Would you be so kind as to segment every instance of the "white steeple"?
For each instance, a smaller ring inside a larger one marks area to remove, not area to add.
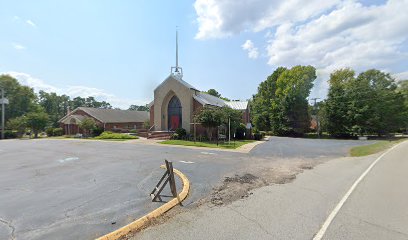
[[[179,77],[181,79],[183,75],[183,72],[181,67],[179,67],[178,62],[178,31],[176,27],[176,65],[175,67],[171,67],[171,74],[173,74],[175,76]]]

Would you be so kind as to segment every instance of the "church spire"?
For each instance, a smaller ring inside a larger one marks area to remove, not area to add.
[[[178,31],[176,27],[176,71],[177,73],[178,65]]]
[[[181,78],[182,78],[183,74],[182,68],[180,66],[179,68],[178,61],[178,30],[176,26],[176,65],[175,67],[171,67],[171,72],[172,74]]]

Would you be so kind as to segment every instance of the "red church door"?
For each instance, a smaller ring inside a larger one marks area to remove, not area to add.
[[[182,110],[181,103],[177,96],[173,96],[169,102],[168,107],[168,130],[174,131],[182,126]]]
[[[180,117],[176,115],[172,115],[174,116],[171,116],[171,129],[175,129],[179,128],[180,121]]]

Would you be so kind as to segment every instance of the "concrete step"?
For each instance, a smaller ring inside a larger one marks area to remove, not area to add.
[[[151,132],[148,134],[148,138],[151,139],[170,139],[172,134],[173,134],[173,132],[163,131],[153,131],[155,132]]]

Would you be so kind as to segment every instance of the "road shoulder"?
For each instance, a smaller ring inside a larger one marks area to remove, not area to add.
[[[348,157],[331,160],[299,175],[295,181],[285,184],[277,184],[253,190],[251,195],[247,198],[224,205],[218,206],[209,203],[189,210],[175,216],[170,220],[136,234],[135,239],[179,239],[179,233],[183,231],[184,239],[247,239],[252,238],[264,239],[268,238],[279,239],[311,239],[319,229],[321,224],[327,217],[327,213],[331,211],[353,182],[372,162],[378,154],[360,158],[354,158]]]

